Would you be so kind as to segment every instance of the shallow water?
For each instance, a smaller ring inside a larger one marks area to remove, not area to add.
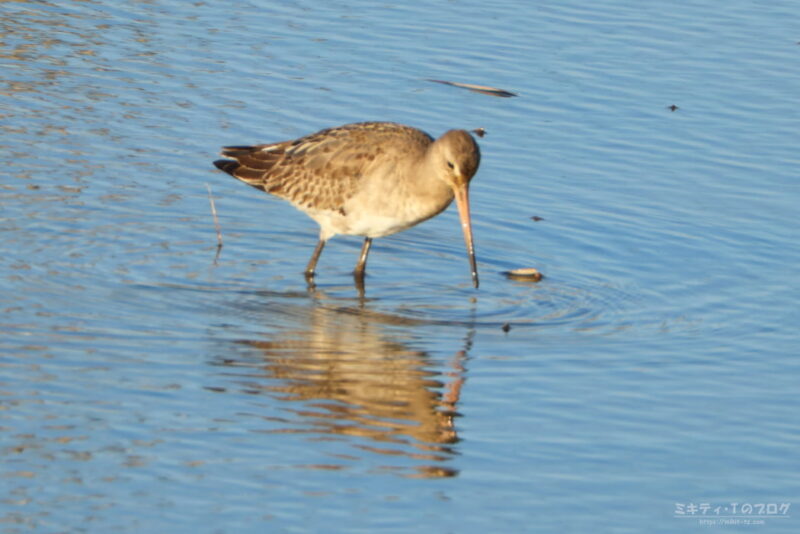
[[[1,532],[160,531],[406,531],[423,524],[432,532],[538,531],[554,532],[796,531],[800,489],[798,366],[798,134],[797,7],[791,2],[627,3],[501,3],[377,4],[356,1],[317,3],[0,2],[0,154],[3,171],[0,192],[0,441],[4,495],[0,502]],[[482,287],[473,290],[454,208],[409,231],[374,242],[363,298],[350,277],[361,239],[341,236],[330,242],[321,258],[316,290],[309,292],[301,273],[316,241],[316,225],[288,205],[237,183],[210,167],[220,146],[290,139],[327,126],[362,120],[395,120],[438,135],[450,127],[483,128],[481,168],[470,189]],[[429,82],[427,78],[494,86],[520,95],[499,98]],[[546,275],[541,283],[507,280],[502,271],[534,266]],[[225,243],[218,255],[206,184],[211,186]],[[740,512],[746,504],[790,504],[785,513]],[[705,514],[685,507],[709,503]]]

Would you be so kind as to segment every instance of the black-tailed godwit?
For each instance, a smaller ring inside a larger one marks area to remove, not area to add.
[[[354,273],[357,282],[362,283],[372,239],[400,232],[437,215],[447,208],[455,197],[468,253],[473,284],[477,288],[478,280],[469,209],[469,183],[479,167],[480,150],[472,135],[464,130],[450,130],[437,139],[418,129],[390,122],[364,122],[326,129],[298,139],[263,145],[223,147],[221,154],[225,159],[214,161],[216,167],[252,186],[290,202],[317,222],[320,227],[319,240],[305,271],[308,280],[313,278],[317,262],[327,240],[337,234],[365,236],[365,240]]]

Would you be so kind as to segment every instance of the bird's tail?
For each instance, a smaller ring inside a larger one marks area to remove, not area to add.
[[[270,172],[277,162],[283,157],[284,151],[282,144],[273,145],[235,146],[223,147],[220,155],[227,159],[220,159],[212,162],[217,168],[254,187],[264,190],[269,190],[268,181]]]

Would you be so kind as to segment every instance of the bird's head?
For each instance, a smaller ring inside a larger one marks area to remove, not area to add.
[[[471,225],[469,201],[469,183],[477,171],[480,161],[480,149],[471,134],[464,130],[449,130],[433,143],[434,163],[437,167],[438,174],[453,190],[467,249],[473,282],[475,288],[479,286]]]

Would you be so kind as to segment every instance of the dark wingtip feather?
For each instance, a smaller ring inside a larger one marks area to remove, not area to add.
[[[217,168],[229,174],[233,175],[236,170],[240,165],[237,161],[221,159],[222,160],[215,160],[213,163]]]

